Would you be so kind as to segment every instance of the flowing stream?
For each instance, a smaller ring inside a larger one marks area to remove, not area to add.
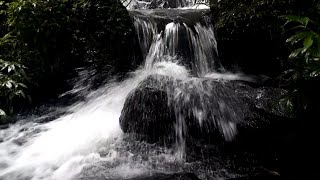
[[[175,5],[179,9],[135,10],[130,10],[145,59],[144,65],[131,74],[129,78],[121,82],[112,81],[94,92],[87,92],[85,87],[76,87],[71,93],[86,97],[84,101],[80,101],[68,107],[65,113],[49,123],[41,120],[47,117],[55,117],[61,110],[57,107],[50,107],[52,112],[41,116],[22,117],[20,121],[6,129],[0,130],[0,180],[24,180],[28,179],[37,180],[100,179],[127,179],[139,176],[147,176],[155,172],[173,173],[183,171],[196,171],[199,178],[205,179],[234,177],[234,173],[229,172],[223,167],[217,166],[215,171],[207,169],[199,165],[199,162],[185,163],[181,154],[177,157],[176,149],[165,148],[133,140],[122,132],[119,125],[119,118],[127,95],[139,85],[147,76],[158,74],[184,80],[188,79],[206,77],[218,79],[239,79],[237,75],[217,73],[224,70],[217,57],[217,45],[212,26],[200,18],[190,21],[186,15],[192,13],[201,15],[207,11],[192,9],[193,0],[177,0]],[[150,1],[134,1],[125,5],[129,8],[144,6],[140,9],[146,9]],[[183,131],[183,122],[177,122],[176,132]],[[183,135],[177,142],[181,147],[179,151],[184,151]],[[158,8],[163,8],[167,1],[163,1],[158,4]],[[87,78],[86,73],[82,73],[79,78]],[[164,20],[161,26],[160,19]]]

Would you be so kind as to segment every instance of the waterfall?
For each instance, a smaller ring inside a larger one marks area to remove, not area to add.
[[[221,69],[222,67],[217,56],[217,44],[212,26],[210,25],[203,25],[198,22],[190,27],[185,23],[175,22],[171,22],[166,25],[164,29],[159,32],[155,22],[148,20],[144,20],[138,17],[134,17],[134,22],[138,36],[141,48],[143,49],[145,60],[145,67],[148,68],[152,67],[154,63],[166,59],[165,57],[176,57],[176,59],[180,59],[182,64],[188,64],[191,66],[190,71],[193,71],[195,76],[202,77],[208,73],[215,69]]]
[[[132,14],[137,34],[145,59],[144,65],[131,74],[129,78],[121,82],[112,81],[99,89],[87,94],[82,94],[78,87],[75,91],[79,96],[86,96],[85,101],[78,102],[70,106],[65,114],[51,122],[42,123],[38,120],[49,116],[55,116],[55,114],[48,114],[38,117],[27,117],[12,125],[8,129],[0,130],[0,179],[7,180],[22,180],[26,179],[39,180],[57,180],[80,179],[82,172],[90,172],[88,176],[100,174],[111,179],[125,179],[150,172],[152,170],[159,172],[168,172],[170,167],[181,168],[181,159],[185,159],[185,137],[186,131],[183,113],[178,115],[175,127],[177,149],[155,148],[150,145],[139,144],[139,146],[147,147],[149,154],[144,158],[145,152],[141,150],[136,153],[130,152],[135,150],[135,143],[127,145],[125,140],[125,135],[120,128],[119,123],[120,114],[127,96],[132,91],[147,77],[151,75],[164,75],[177,79],[189,81],[195,78],[210,77],[224,76],[215,71],[222,68],[217,57],[217,44],[212,26],[201,22],[189,23],[182,21],[171,20],[161,27],[154,18],[150,18],[150,12],[144,12],[148,15],[137,16]],[[129,8],[147,8],[156,2],[156,8],[169,6],[169,1],[133,0],[126,4]],[[192,7],[196,2],[192,0],[176,0],[172,6],[177,7]],[[226,133],[235,132],[233,125],[222,124]],[[195,109],[194,111],[198,116],[201,124],[201,110]],[[176,89],[177,98],[186,98],[179,95],[180,91]],[[188,13],[188,10],[178,9],[175,11]],[[170,165],[161,165],[167,163]],[[208,1],[200,1],[205,3]]]

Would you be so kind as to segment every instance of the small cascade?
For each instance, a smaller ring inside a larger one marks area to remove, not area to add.
[[[169,8],[203,8],[207,9],[208,8],[209,0],[122,0],[123,3],[126,8],[127,6],[127,9],[153,9],[162,8],[160,9]]]
[[[145,58],[147,58],[146,57],[153,42],[154,36],[158,34],[158,32],[157,28],[155,24],[149,20],[145,20],[138,18],[134,18],[134,24],[137,34],[139,41],[140,46],[143,54]]]
[[[217,44],[214,33],[213,29],[211,26],[207,27],[202,26],[200,23],[196,23],[194,27],[194,31],[185,24],[184,25],[188,33],[189,41],[191,41],[191,45],[190,49],[194,50],[193,51],[193,56],[194,58],[196,71],[198,72],[198,76],[202,77],[208,73],[212,71],[210,70],[222,68],[222,66],[219,61],[217,57],[218,52],[217,49]]]
[[[132,14],[136,30],[145,59],[145,68],[151,68],[155,62],[157,62],[168,59],[167,57],[173,57],[182,64],[188,67],[192,74],[198,77],[204,77],[205,75],[213,70],[221,70],[222,68],[218,58],[217,44],[212,26],[208,24],[203,24],[199,22],[195,22],[195,24],[187,25],[191,23],[173,21],[169,22],[162,28],[161,24],[157,24],[156,20],[152,18],[147,19],[146,16]]]

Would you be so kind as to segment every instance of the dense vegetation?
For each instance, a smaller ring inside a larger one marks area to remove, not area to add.
[[[230,68],[232,64],[236,64],[240,66],[242,71],[251,74],[265,74],[272,77],[273,81],[267,81],[264,85],[280,87],[288,90],[287,95],[281,100],[291,111],[296,118],[292,119],[291,122],[282,127],[284,131],[287,130],[293,132],[287,134],[285,142],[280,151],[281,155],[276,165],[280,170],[280,174],[295,179],[304,179],[307,177],[317,177],[318,171],[314,165],[320,161],[319,149],[315,142],[318,142],[318,128],[320,124],[318,112],[320,108],[320,79],[319,75],[320,71],[320,61],[319,57],[320,47],[320,4],[318,0],[215,0],[210,0],[211,10],[213,17],[214,24],[217,34],[218,47],[221,59],[226,67]]]
[[[8,0],[0,2],[1,17],[0,38],[0,115],[11,114],[20,110],[31,102],[36,103],[55,96],[60,92],[64,91],[66,87],[65,80],[74,76],[76,68],[85,66],[93,68],[103,74],[122,74],[132,68],[136,68],[132,65],[141,60],[141,56],[134,43],[134,33],[133,26],[127,11],[118,0],[52,0],[48,1],[44,0]],[[107,77],[104,75],[99,81]],[[123,49],[127,49],[125,54]]]
[[[315,0],[280,0],[276,1],[270,0],[226,0],[222,1],[212,0],[210,2],[215,27],[217,32],[220,55],[226,66],[238,63],[244,72],[257,74],[262,73],[271,76],[275,79],[280,76],[279,81],[273,82],[274,87],[279,85],[289,90],[289,96],[282,100],[293,110],[300,111],[305,108],[311,99],[314,98],[315,93],[308,98],[305,94],[311,95],[307,89],[312,89],[310,85],[306,88],[309,81],[317,81],[319,64],[318,58],[319,48],[318,44],[319,36],[319,2]]]
[[[313,88],[317,89],[317,83],[319,83],[320,73],[320,20],[313,21],[309,17],[295,16],[283,16],[287,21],[285,25],[291,27],[287,29],[287,34],[293,34],[287,39],[287,43],[289,44],[291,52],[288,59],[290,63],[289,69],[285,71],[281,77],[283,82],[281,84],[289,88],[290,92],[289,91],[290,96],[285,99],[287,104],[292,110],[297,111],[302,111],[307,110],[314,107],[309,107],[314,103],[309,103],[316,97],[317,93],[309,94],[310,90],[307,88]],[[319,11],[318,17],[320,17],[320,2],[316,7]],[[312,86],[306,84],[314,83]]]

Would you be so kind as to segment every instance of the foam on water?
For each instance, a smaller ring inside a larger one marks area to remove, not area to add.
[[[163,61],[154,65],[154,68],[137,70],[131,78],[119,83],[111,83],[89,95],[90,98],[84,103],[77,103],[70,108],[71,113],[46,124],[28,123],[23,125],[19,124],[12,125],[9,129],[0,131],[0,139],[3,139],[0,145],[0,158],[1,162],[0,171],[0,177],[7,180],[18,179],[29,177],[34,180],[41,179],[69,179],[80,172],[85,165],[100,158],[97,152],[102,148],[106,148],[116,141],[121,140],[122,132],[119,126],[119,119],[124,102],[128,93],[136,87],[143,79],[152,74],[157,74],[173,76],[179,78],[188,78],[188,71],[183,67],[175,63]]]
[[[208,3],[209,5],[209,0],[122,0],[124,6],[128,8],[126,9],[149,9],[150,7],[155,8],[171,8],[190,9],[209,9]]]
[[[131,73],[130,77],[121,82],[112,81],[99,89],[91,92],[87,92],[87,84],[81,80],[75,83],[75,89],[67,93],[75,93],[83,96],[84,92],[88,93],[84,101],[78,102],[69,107],[66,114],[50,122],[42,123],[32,117],[28,117],[4,130],[0,130],[0,179],[7,180],[50,180],[87,179],[92,176],[96,178],[100,174],[111,179],[124,179],[145,174],[153,170],[167,173],[170,171],[177,172],[182,169],[179,164],[185,161],[185,138],[186,132],[184,119],[186,114],[178,114],[175,129],[177,137],[175,149],[163,149],[146,145],[145,149],[132,152],[135,148],[131,147],[134,142],[126,146],[125,136],[119,126],[119,120],[127,95],[149,76],[157,74],[167,76],[183,82],[180,88],[175,88],[171,94],[175,97],[171,99],[176,102],[176,110],[180,112],[181,104],[187,104],[189,94],[184,89],[196,91],[201,99],[203,95],[208,94],[205,88],[202,88],[199,78],[208,78],[220,80],[234,80],[243,79],[244,76],[214,72],[213,62],[220,63],[215,57],[217,46],[212,27],[196,23],[190,26],[184,23],[170,22],[166,25],[163,31],[158,32],[158,28],[155,23],[134,17],[135,26],[145,58],[144,66]],[[185,44],[179,43],[179,36],[184,33],[187,37],[188,49],[192,57],[192,64],[196,72],[192,74],[192,69],[182,66],[183,59],[177,57],[180,46]],[[198,120],[200,125],[205,117],[207,106],[203,105],[194,106],[188,108],[188,113],[193,113]],[[220,121],[220,125],[227,140],[231,139],[236,132],[235,124],[229,122]],[[179,0],[179,7],[191,7],[193,0]],[[134,3],[147,4],[151,1],[132,1]],[[137,149],[145,146],[140,141]],[[221,104],[220,110],[228,109]],[[169,168],[165,168],[166,163],[169,163]],[[51,114],[39,118],[45,118]]]

